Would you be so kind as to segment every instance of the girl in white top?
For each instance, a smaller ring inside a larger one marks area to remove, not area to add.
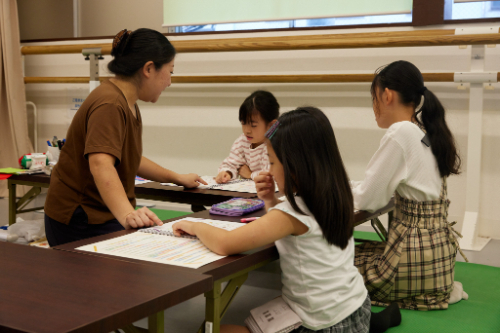
[[[378,71],[372,83],[373,108],[378,126],[387,129],[379,148],[369,163],[364,180],[355,184],[352,190],[356,209],[374,211],[383,207],[395,196],[395,211],[386,242],[368,243],[356,247],[355,264],[363,276],[373,304],[384,306],[396,302],[401,308],[421,310],[446,309],[453,289],[454,265],[458,243],[453,235],[454,231],[447,219],[449,202],[446,191],[446,177],[459,173],[460,160],[453,137],[446,123],[444,108],[434,94],[425,87],[421,73],[414,65],[406,61],[396,61]]]
[[[268,131],[266,143],[270,161],[270,172],[262,172],[255,180],[259,198],[264,200],[268,213],[254,222],[232,231],[215,228],[203,223],[179,222],[172,227],[178,235],[184,233],[195,235],[214,252],[224,255],[236,254],[274,242],[279,252],[282,272],[283,298],[304,323],[296,332],[329,331],[342,327],[342,332],[368,332],[370,320],[370,303],[362,277],[354,265],[353,214],[353,202],[347,175],[343,165],[330,122],[320,110],[308,106],[281,115],[277,123]],[[249,332],[246,327],[229,325],[221,327],[221,332]],[[275,180],[280,191],[286,194],[287,201],[281,202],[275,196]]]
[[[236,139],[231,148],[230,154],[222,163],[219,168],[216,178],[216,183],[225,183],[239,176],[246,179],[253,179],[262,171],[267,171],[269,168],[269,160],[266,146],[264,142],[266,132],[275,122],[279,115],[279,105],[276,99],[272,93],[261,90],[257,90],[247,97],[240,107],[239,112],[239,120],[242,126],[243,133]]]

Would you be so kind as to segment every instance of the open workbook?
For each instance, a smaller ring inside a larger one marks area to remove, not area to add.
[[[246,224],[240,223],[187,217],[159,226],[152,227],[139,230],[137,232],[103,241],[90,244],[77,248],[77,250],[102,253],[115,256],[148,261],[193,268],[195,269],[224,257],[213,252],[206,247],[200,240],[195,237],[187,235],[179,237],[174,236],[172,226],[175,223],[182,220],[205,223],[220,228],[227,230],[233,230]]]

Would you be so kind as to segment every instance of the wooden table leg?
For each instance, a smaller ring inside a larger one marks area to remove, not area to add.
[[[121,328],[125,333],[164,333],[165,322],[164,321],[164,311],[160,311],[148,317],[148,329],[143,328],[135,326],[131,324]]]
[[[164,313],[165,312],[161,311],[148,317],[148,329],[149,333],[163,333],[165,332],[164,328],[165,326],[164,317]]]
[[[214,288],[210,291],[205,293],[206,303],[206,310],[205,321],[201,327],[198,332],[213,333],[220,333],[220,320],[221,306],[220,302],[221,296],[221,281],[215,281],[214,284]]]
[[[15,223],[16,217],[16,212],[17,208],[16,203],[16,184],[11,182],[12,181],[8,180],[9,200],[9,225],[11,225]]]
[[[220,333],[220,322],[227,311],[231,303],[234,299],[239,290],[246,280],[248,276],[248,272],[237,275],[231,277],[223,291],[221,293],[221,284],[225,281],[221,280],[215,282],[213,290],[209,292],[205,293],[206,301],[206,320],[198,332],[213,333]]]

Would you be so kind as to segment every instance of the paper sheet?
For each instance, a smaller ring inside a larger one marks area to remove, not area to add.
[[[255,186],[255,182],[250,179],[238,179],[230,181],[224,184],[219,184],[215,181],[214,176],[202,176],[201,178],[206,181],[208,185],[201,184],[198,188],[203,189],[221,190],[228,191],[244,193],[257,193]],[[161,185],[172,186],[179,186],[172,183],[161,183]],[[278,191],[276,185],[276,193]]]
[[[191,268],[195,269],[224,257],[217,254],[208,249],[202,242],[197,239],[161,235],[138,231],[134,233],[100,242],[94,243],[77,248],[77,250],[102,253],[115,256],[161,263]],[[187,218],[183,218],[155,228],[171,229],[172,224],[181,220],[190,220],[194,222],[202,222],[210,224],[217,227],[222,227],[227,230],[231,230],[244,225],[239,223],[211,220]]]
[[[135,179],[135,185],[138,185],[150,182],[152,182],[152,180],[148,180],[140,177],[138,176],[136,176]]]

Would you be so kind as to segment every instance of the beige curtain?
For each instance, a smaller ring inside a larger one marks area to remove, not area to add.
[[[28,134],[25,88],[22,70],[22,62],[20,50],[20,38],[17,5],[17,0],[0,0],[0,168],[7,167],[18,167],[18,158],[24,154],[33,152],[32,146]],[[7,181],[0,181],[0,197],[4,197],[8,196],[7,187]],[[20,188],[18,195],[23,192]]]

